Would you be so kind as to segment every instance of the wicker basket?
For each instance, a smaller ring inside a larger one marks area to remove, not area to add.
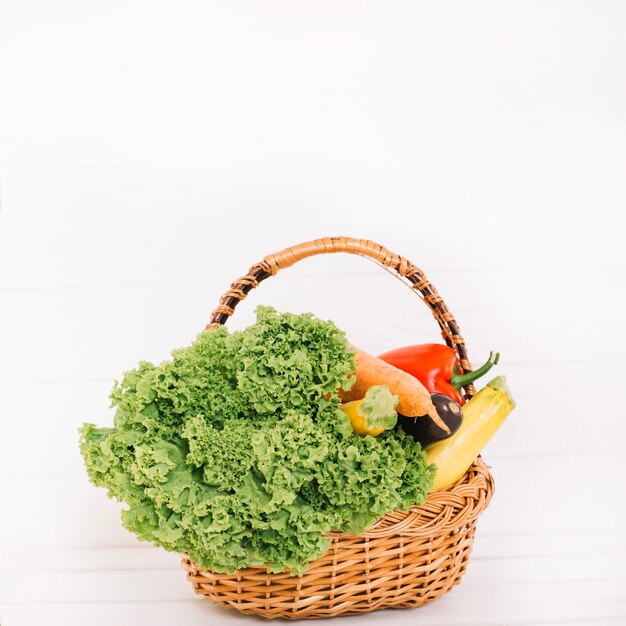
[[[459,583],[467,565],[473,542],[476,519],[488,504],[493,493],[494,484],[486,466],[479,458],[453,487],[431,492],[424,505],[412,507],[407,513],[398,511],[384,516],[362,535],[337,532],[332,534],[332,546],[326,554],[311,563],[305,575],[292,576],[287,573],[271,574],[264,568],[248,568],[239,570],[232,575],[220,574],[198,568],[188,557],[183,556],[183,566],[195,592],[212,601],[248,614],[254,614],[267,618],[305,619],[364,613],[380,609],[416,607],[438,598]],[[304,243],[269,256],[232,284],[213,313],[207,330],[221,326],[232,314],[237,304],[261,281],[304,258],[319,254],[345,252],[369,257],[410,285],[428,305],[439,325],[446,343],[456,350],[463,370],[472,371],[456,321],[435,289],[420,270],[405,259],[370,241],[339,237],[331,237]],[[475,389],[470,385],[464,389],[469,398]]]

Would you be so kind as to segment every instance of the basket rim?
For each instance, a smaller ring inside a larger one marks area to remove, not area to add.
[[[359,536],[372,538],[399,534],[415,536],[426,536],[447,528],[454,528],[459,526],[459,514],[450,517],[446,514],[448,509],[453,506],[457,506],[463,501],[477,501],[478,505],[471,509],[480,508],[475,517],[489,504],[495,487],[493,477],[489,471],[490,467],[479,456],[460,479],[451,486],[444,489],[432,490],[422,504],[413,505],[406,511],[396,510],[383,516],[366,531],[357,535],[340,531],[335,531],[330,535],[344,537]]]

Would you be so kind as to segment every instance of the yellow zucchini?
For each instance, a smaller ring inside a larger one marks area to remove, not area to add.
[[[437,466],[433,489],[445,489],[460,479],[515,406],[515,402],[512,397],[504,376],[498,376],[490,382],[462,407],[463,421],[460,428],[453,436],[426,447],[427,461]]]

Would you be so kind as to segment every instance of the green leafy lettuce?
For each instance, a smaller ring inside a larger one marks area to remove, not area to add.
[[[304,572],[309,562],[323,554],[331,546],[327,536],[333,529],[360,533],[385,513],[423,502],[432,484],[435,466],[427,466],[421,447],[399,430],[385,432],[378,437],[354,435],[347,416],[339,408],[338,389],[351,387],[355,359],[343,333],[332,323],[309,315],[279,314],[270,307],[258,307],[256,324],[230,335],[224,327],[200,334],[190,346],[173,351],[171,360],[155,365],[145,362],[123,376],[110,395],[116,411],[112,429],[85,423],[81,429],[81,451],[91,481],[128,506],[122,513],[123,525],[143,540],[150,541],[171,551],[187,553],[200,567],[227,573],[246,566],[267,566],[272,572],[290,570],[295,574]]]
[[[397,423],[397,416],[396,407],[399,402],[399,396],[391,394],[389,388],[385,385],[377,385],[369,387],[358,409],[358,413],[364,418],[364,423],[367,430],[379,429],[386,430],[394,428]]]

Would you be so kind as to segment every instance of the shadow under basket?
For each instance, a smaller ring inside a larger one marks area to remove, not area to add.
[[[493,493],[494,483],[487,467],[479,457],[459,481],[447,489],[432,491],[425,502],[404,512],[396,511],[381,518],[366,532],[360,535],[338,532],[330,534],[332,545],[326,554],[311,563],[304,575],[290,576],[288,572],[274,574],[261,567],[240,569],[231,575],[202,570],[184,555],[182,563],[195,592],[208,600],[242,612],[267,618],[308,619],[365,613],[380,609],[417,607],[440,597],[459,583],[466,569],[472,547],[477,517],[488,505]],[[344,252],[370,258],[410,286],[425,302],[439,325],[446,344],[456,351],[463,372],[472,370],[457,322],[434,287],[421,270],[404,258],[373,242],[342,237],[329,237],[304,243],[266,257],[233,283],[221,299],[206,329],[211,330],[225,323],[241,300],[262,281],[306,257],[327,253]],[[469,384],[464,390],[468,400],[475,390]]]

